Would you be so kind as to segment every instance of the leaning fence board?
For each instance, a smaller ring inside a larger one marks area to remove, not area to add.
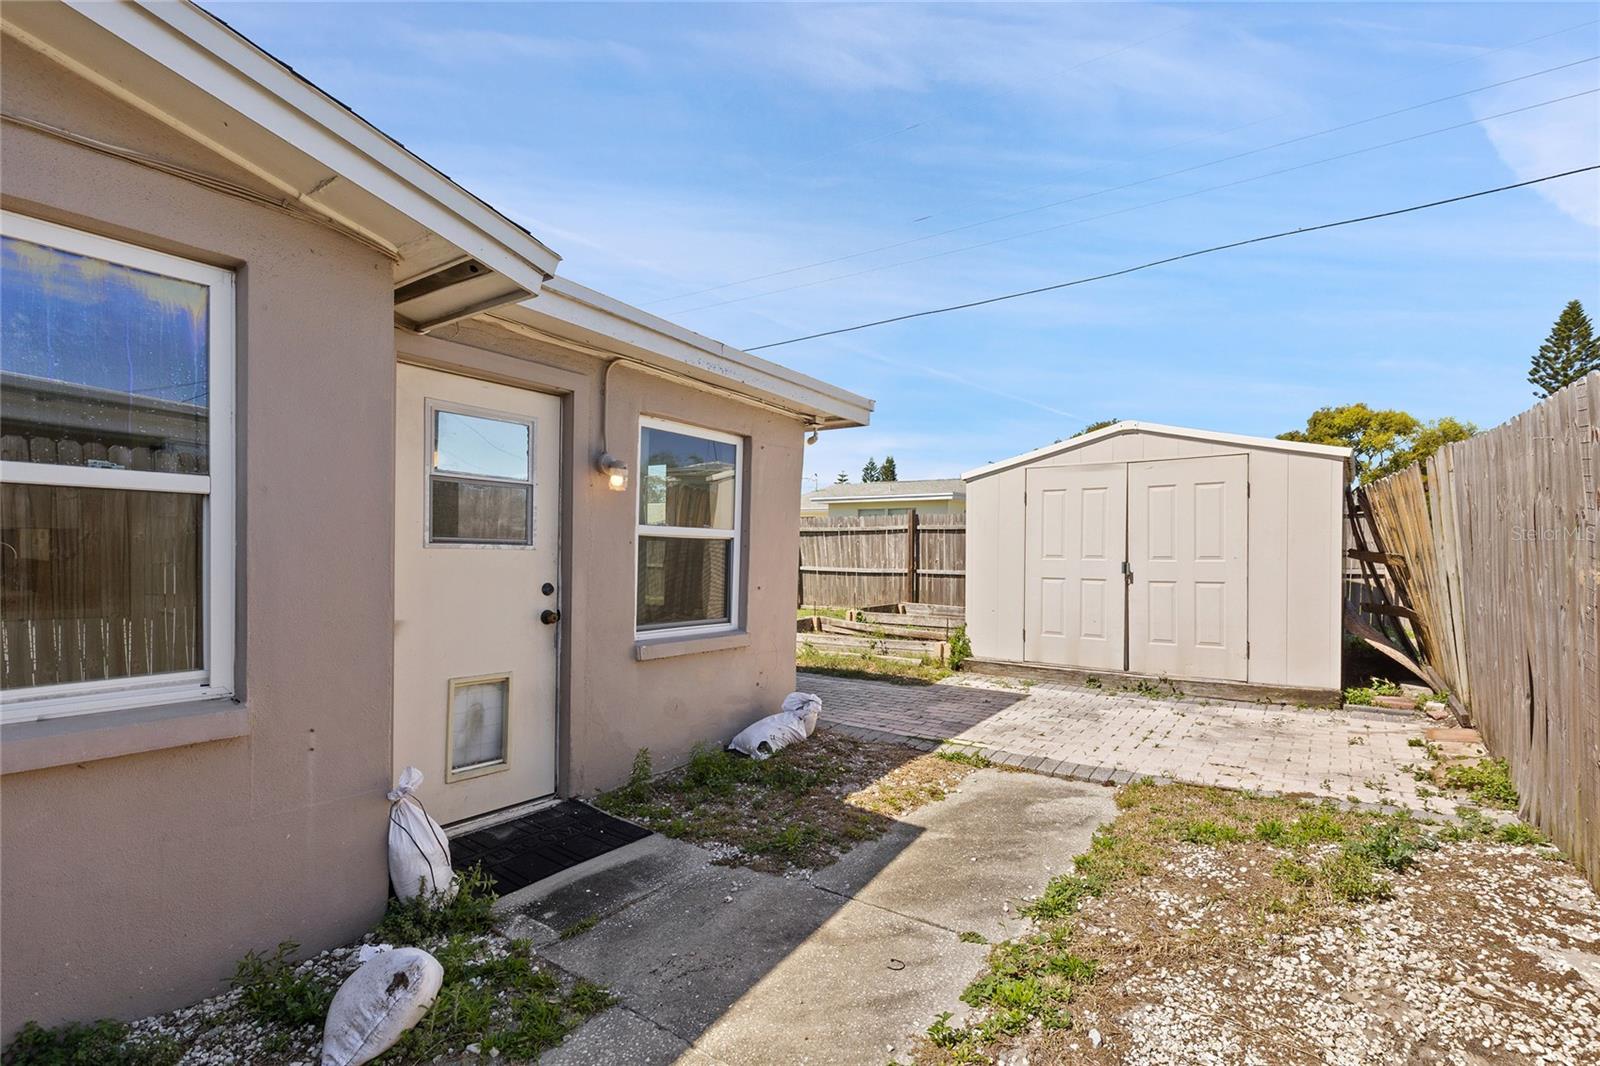
[[[1600,487],[1596,484],[1600,433],[1595,406],[1600,397],[1600,373],[1593,373],[1501,426],[1440,450],[1422,467],[1411,467],[1367,487],[1373,522],[1383,535],[1386,549],[1405,557],[1425,656],[1469,712],[1491,753],[1506,758],[1521,796],[1521,814],[1555,840],[1600,887]]]

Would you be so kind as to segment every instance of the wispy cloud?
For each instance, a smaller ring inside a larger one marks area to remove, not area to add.
[[[457,65],[501,64],[530,60],[550,63],[571,64],[601,60],[642,66],[649,60],[645,50],[624,42],[602,37],[551,36],[515,31],[485,29],[420,27],[397,21],[389,26],[393,42],[428,57],[431,62],[445,62]]]
[[[1600,122],[1596,121],[1595,97],[1591,96],[1484,124],[1486,136],[1508,168],[1521,181],[1600,161]],[[1537,193],[1572,218],[1588,226],[1600,229],[1600,171],[1539,185]],[[1540,79],[1538,92],[1548,99],[1596,87],[1596,67],[1591,64]],[[1480,117],[1526,102],[1528,90],[1518,87],[1510,87],[1473,99],[1474,112]],[[1541,60],[1528,54],[1502,53],[1487,65],[1498,78],[1537,67]]]

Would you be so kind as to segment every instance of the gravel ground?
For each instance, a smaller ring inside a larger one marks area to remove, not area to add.
[[[131,1042],[157,1042],[178,1052],[174,1066],[314,1066],[321,1061],[322,1022],[293,1027],[256,1020],[245,1007],[236,988],[185,1008],[133,1022],[130,1035]],[[442,1065],[532,1061],[526,1057],[502,1056],[498,1049],[481,1050],[477,1042],[492,1028],[504,1029],[516,1007],[513,987],[498,991],[493,1022],[485,1021],[484,1030],[470,1029],[457,1036],[442,1032],[419,1060]],[[458,957],[468,957],[476,964],[491,964],[521,952],[529,957],[535,970],[551,977],[550,1001],[557,1004],[574,983],[570,976],[532,955],[525,941],[515,941],[497,929],[456,940]],[[294,977],[335,989],[376,949],[390,947],[367,938],[360,944],[327,950],[293,966]],[[380,1063],[409,1063],[419,1061],[412,1049],[398,1049],[378,1059]],[[421,945],[439,957],[448,947],[442,938]],[[561,1022],[563,1029],[577,1026],[584,1016],[570,1014]],[[445,990],[434,1008],[444,1011]]]
[[[1157,926],[1195,950],[1170,952],[1158,967],[1123,952],[1121,964],[1103,970],[1072,1031],[1034,1038],[1000,1056],[1005,1063],[1273,1064],[1516,1063],[1600,1063],[1600,900],[1585,881],[1550,849],[1473,842],[1444,845],[1395,880],[1392,898],[1349,908],[1346,921],[1323,923],[1281,938],[1247,935],[1256,919],[1237,903],[1270,874],[1271,851],[1184,846],[1165,868],[1117,893],[1087,903],[1079,914],[1087,946],[1143,943]]]

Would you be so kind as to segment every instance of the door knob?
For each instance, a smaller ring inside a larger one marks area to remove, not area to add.
[[[547,625],[555,624],[561,620],[561,611],[554,609],[544,609],[539,616],[541,622]]]

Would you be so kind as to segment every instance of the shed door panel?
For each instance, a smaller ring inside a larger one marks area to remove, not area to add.
[[[1137,673],[1243,681],[1247,679],[1247,646],[1248,456],[1235,455],[1130,463],[1128,478],[1128,556],[1133,575],[1129,591],[1129,669]]]
[[[1123,463],[1028,470],[1025,572],[1025,660],[1086,668],[1120,670],[1124,667],[1125,600],[1122,570],[1126,540],[1126,467]]]

